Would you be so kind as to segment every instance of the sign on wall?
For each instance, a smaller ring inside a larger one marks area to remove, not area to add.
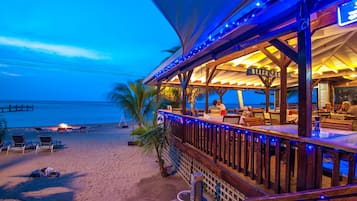
[[[261,68],[248,68],[247,71],[247,75],[258,75],[271,78],[279,78],[280,76],[280,72],[278,72],[274,70],[269,70]]]
[[[339,6],[338,5],[337,12],[338,22],[339,26],[344,26],[353,23],[357,21],[357,0],[352,0],[354,1],[347,2]]]

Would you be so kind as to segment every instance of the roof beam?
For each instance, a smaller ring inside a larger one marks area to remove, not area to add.
[[[274,39],[268,42],[270,42],[270,43],[286,55],[292,60],[296,63],[298,63],[298,54],[296,50],[284,41],[283,41],[279,39]]]

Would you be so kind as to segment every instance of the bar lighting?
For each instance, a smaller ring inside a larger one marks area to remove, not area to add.
[[[313,146],[309,144],[308,146],[307,144],[307,149],[310,151],[312,151],[314,147],[315,146]]]
[[[255,4],[255,8],[254,8],[245,15],[228,23],[224,24],[218,33],[214,34],[210,34],[205,41],[193,48],[190,52],[185,55],[181,56],[173,61],[158,72],[154,75],[154,78],[158,78],[176,66],[180,64],[189,59],[198,53],[205,49],[211,45],[216,41],[220,40],[221,39],[229,33],[240,26],[256,16],[256,14],[262,10],[264,6],[262,5],[266,5],[272,0],[265,0],[263,1],[257,1]]]

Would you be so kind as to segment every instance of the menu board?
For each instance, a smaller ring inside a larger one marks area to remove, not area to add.
[[[338,87],[340,88],[335,88],[335,102],[336,104],[340,104],[344,101],[349,101],[353,104],[357,104],[357,87]]]

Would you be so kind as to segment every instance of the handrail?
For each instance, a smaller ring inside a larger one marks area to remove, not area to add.
[[[254,197],[246,199],[244,200],[247,201],[267,201],[271,200],[278,201],[284,201],[297,200],[301,201],[306,200],[327,200],[335,198],[348,197],[348,196],[357,195],[357,185],[347,185],[345,186],[341,186],[329,188],[313,190],[309,190],[292,193],[287,193],[276,195],[265,196],[259,197]]]
[[[247,127],[245,126],[233,124],[225,122],[219,122],[207,119],[197,118],[199,117],[194,117],[186,115],[178,114],[173,114],[175,115],[194,120],[196,119],[202,122],[206,122],[211,124],[220,125],[230,126],[231,128],[249,130],[247,131],[255,132],[259,133],[260,132],[272,137],[277,137],[285,139],[293,140],[297,142],[309,143],[318,145],[326,147],[333,149],[338,149],[342,151],[357,153],[357,147],[349,146],[351,145],[346,144],[342,146],[336,143],[335,143],[321,139],[313,138],[301,137],[297,135],[286,132],[283,132],[268,130],[260,128]],[[163,112],[169,114],[171,112],[164,110],[159,110],[159,112]]]

